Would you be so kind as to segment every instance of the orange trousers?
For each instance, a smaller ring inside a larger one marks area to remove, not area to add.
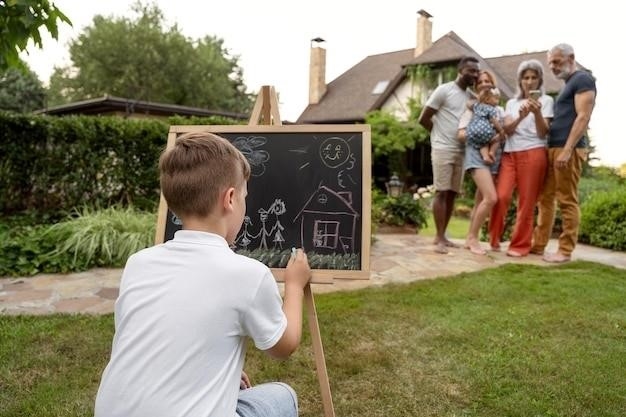
[[[515,222],[508,249],[525,256],[530,253],[534,222],[534,211],[545,180],[548,163],[548,153],[546,148],[541,147],[524,151],[503,153],[496,186],[497,202],[492,209],[489,224],[490,243],[492,247],[499,247],[504,230],[505,218],[511,202],[513,191],[517,189],[517,209]]]
[[[577,148],[572,154],[565,168],[557,168],[554,163],[563,148],[548,148],[548,170],[545,183],[538,204],[539,209],[537,223],[533,233],[533,242],[532,251],[538,253],[543,252],[550,238],[554,224],[557,202],[561,212],[562,224],[562,232],[559,237],[558,251],[564,255],[570,256],[577,242],[580,219],[580,213],[578,197],[578,185],[582,171],[583,163],[587,157],[587,149]]]

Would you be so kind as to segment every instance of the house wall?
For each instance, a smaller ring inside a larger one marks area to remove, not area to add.
[[[400,120],[405,121],[408,119],[410,111],[407,104],[411,97],[416,97],[420,103],[425,103],[432,90],[424,87],[418,83],[414,83],[409,79],[407,78],[398,86],[394,92],[381,107],[382,110],[391,114]]]
[[[398,86],[393,94],[389,96],[389,97],[381,107],[382,111],[389,113],[393,115],[400,120],[405,121],[409,118],[409,109],[407,105],[409,99],[413,94],[414,88],[411,82],[407,80],[405,80]]]

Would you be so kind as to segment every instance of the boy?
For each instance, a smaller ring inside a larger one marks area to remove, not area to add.
[[[289,262],[285,272],[284,305],[270,270],[258,261],[236,254],[229,248],[241,227],[246,209],[247,182],[251,169],[244,156],[225,139],[210,133],[189,133],[179,137],[174,146],[164,152],[159,161],[161,189],[169,207],[183,222],[183,230],[177,232],[171,241],[142,250],[129,258],[122,277],[119,296],[115,305],[115,333],[110,361],[103,374],[95,405],[95,417],[144,417],[205,416],[209,417],[297,416],[297,401],[294,391],[286,384],[270,383],[251,388],[243,369],[247,336],[251,337],[258,348],[277,358],[287,358],[297,347],[301,339],[303,290],[311,275],[306,255],[299,249]]]

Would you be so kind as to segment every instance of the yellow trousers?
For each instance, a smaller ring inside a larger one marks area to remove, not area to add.
[[[543,252],[550,238],[554,224],[557,203],[561,212],[562,224],[562,232],[559,237],[558,251],[567,256],[571,254],[577,242],[580,222],[580,213],[578,197],[578,186],[582,170],[583,164],[587,157],[587,150],[582,148],[576,148],[565,167],[559,169],[555,165],[555,160],[564,148],[548,148],[548,168],[543,188],[538,203],[538,213],[537,224],[533,232],[533,245],[531,251],[537,253]]]

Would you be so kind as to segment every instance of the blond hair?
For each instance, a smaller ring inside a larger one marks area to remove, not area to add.
[[[479,102],[484,103],[485,103],[489,98],[494,97],[500,98],[500,92],[498,88],[494,87],[490,88],[488,88],[480,91],[478,94],[478,98]]]
[[[189,216],[206,217],[214,208],[218,201],[220,193],[230,187],[241,187],[250,177],[250,165],[241,152],[227,140],[217,135],[207,132],[185,133],[177,138],[173,147],[165,150],[160,157],[159,165],[161,190],[170,210],[182,219]]]

